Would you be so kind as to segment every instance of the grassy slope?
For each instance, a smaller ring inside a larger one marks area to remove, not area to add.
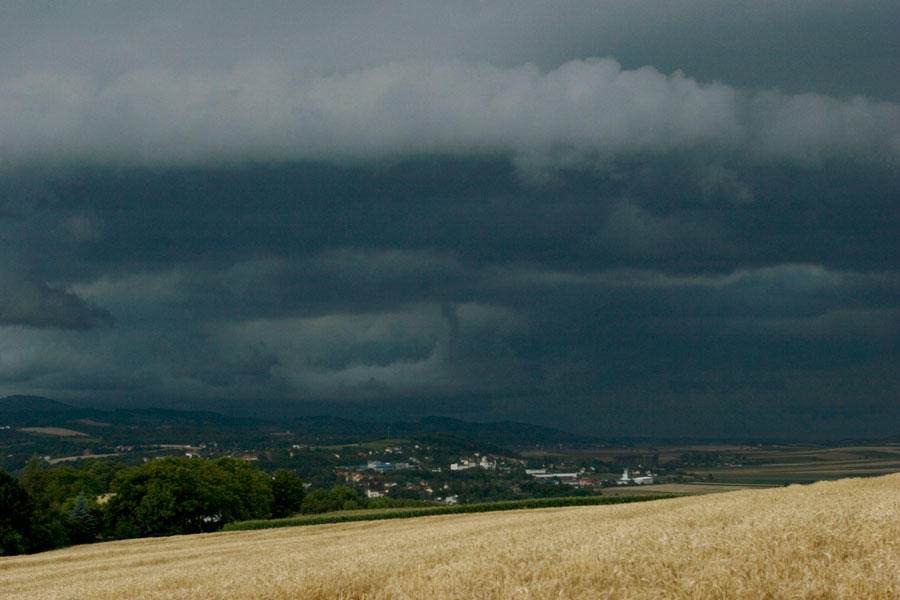
[[[277,600],[291,598],[839,598],[900,598],[900,474],[883,477],[847,480],[775,489],[746,491],[635,504],[527,510],[224,533],[96,544],[31,556],[0,559],[0,596],[11,599],[234,598]]]

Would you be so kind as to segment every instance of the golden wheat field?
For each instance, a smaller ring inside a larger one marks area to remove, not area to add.
[[[0,597],[7,599],[268,599],[322,599],[631,598],[816,598],[900,598],[900,474],[868,479],[853,479],[776,489],[752,490],[625,505],[562,508],[431,517],[112,542],[28,556],[0,559]]]

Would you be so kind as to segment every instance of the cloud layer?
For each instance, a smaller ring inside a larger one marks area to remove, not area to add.
[[[626,71],[613,59],[572,60],[546,73],[531,65],[509,68],[459,62],[397,62],[340,75],[305,77],[280,64],[244,65],[226,72],[144,68],[130,71],[106,83],[70,73],[33,73],[0,82],[0,104],[5,142],[0,159],[7,166],[59,165],[180,167],[277,160],[382,161],[420,155],[466,155],[512,157],[521,168],[540,166],[592,166],[617,157],[695,152],[743,161],[818,166],[828,160],[859,160],[896,164],[900,157],[900,105],[857,97],[844,101],[816,94],[793,96],[771,91],[745,95],[722,83],[701,83],[679,72],[667,76],[650,67]]]
[[[523,420],[610,435],[885,435],[896,421],[900,346],[900,271],[896,238],[900,223],[900,81],[895,75],[898,2],[780,1],[671,3],[662,0],[537,2],[398,2],[276,3],[189,2],[110,6],[6,3],[0,23],[0,394],[33,393],[93,403],[195,406],[257,414],[264,409],[409,419],[428,414]]]

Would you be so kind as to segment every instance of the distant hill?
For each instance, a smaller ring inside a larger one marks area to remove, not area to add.
[[[391,437],[413,437],[431,435],[451,436],[469,441],[505,446],[549,444],[576,444],[596,442],[597,440],[547,427],[510,421],[481,423],[465,421],[447,417],[425,417],[417,422],[406,422],[376,423],[350,420],[336,417],[315,416],[297,418],[290,421],[291,429],[301,437],[314,437],[336,441],[355,439],[373,439]]]
[[[264,421],[254,419],[233,417],[210,411],[179,410],[171,409],[143,408],[118,408],[111,411],[104,411],[103,416],[115,424],[143,427],[196,427],[201,426],[216,427],[231,430],[257,429],[265,425]]]
[[[212,440],[219,436],[257,434],[286,429],[311,442],[343,443],[397,437],[446,436],[472,442],[502,446],[591,443],[597,440],[542,426],[508,421],[479,423],[444,417],[426,417],[417,422],[366,422],[330,416],[307,416],[290,419],[276,419],[268,420],[227,416],[216,412],[151,408],[119,408],[108,410],[75,407],[55,400],[38,396],[15,395],[0,399],[0,424],[19,426],[61,426],[74,420],[89,420],[103,423],[105,438],[117,428],[129,432],[128,438],[140,437],[149,442],[167,432],[164,437],[169,438],[176,433],[195,439]]]
[[[12,395],[4,398],[0,398],[0,413],[56,412],[76,410],[73,406],[54,400],[45,397],[25,395]]]
[[[338,441],[353,439],[367,439],[381,437],[387,437],[388,424],[382,423],[375,424],[328,416],[304,416],[289,420],[287,424],[290,429],[302,437],[328,439]]]
[[[596,439],[578,435],[552,428],[536,425],[509,421],[480,423],[470,422],[444,417],[424,417],[419,424],[427,433],[451,435],[470,440],[500,445],[575,444],[596,442]]]

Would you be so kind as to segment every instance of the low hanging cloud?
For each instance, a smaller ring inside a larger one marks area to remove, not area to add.
[[[104,326],[113,326],[115,321],[110,312],[104,308],[92,305],[74,293],[39,282],[4,279],[2,296],[0,294],[0,325],[18,325],[39,328],[50,328],[74,330],[86,330]]]
[[[857,97],[844,100],[816,94],[788,95],[776,91],[744,92],[719,82],[702,83],[678,71],[668,75],[649,67],[627,70],[613,59],[572,60],[548,72],[531,65],[504,67],[455,61],[403,61],[327,76],[302,75],[284,64],[271,62],[241,64],[228,71],[139,67],[107,82],[81,73],[35,72],[0,80],[0,128],[4,133],[0,165],[11,168],[42,164],[176,167],[289,160],[372,161],[423,155],[507,156],[524,172],[556,167],[585,167],[620,157],[644,155],[716,154],[750,162],[815,166],[832,159],[894,164],[900,160],[900,105]]]
[[[545,395],[542,406],[567,410],[575,400],[594,403],[598,394],[616,394],[640,385],[663,398],[682,397],[687,393],[739,392],[778,385],[807,369],[864,368],[869,362],[897,352],[896,271],[862,272],[836,270],[813,264],[790,263],[711,274],[674,273],[648,269],[555,270],[539,263],[464,266],[451,255],[394,250],[372,256],[348,249],[329,251],[294,264],[280,260],[243,262],[232,265],[181,265],[166,271],[112,279],[105,276],[72,289],[78,296],[122,315],[118,328],[81,331],[9,327],[0,338],[0,387],[62,397],[102,390],[108,397],[301,398],[331,402],[407,397],[430,399],[456,394]],[[468,269],[456,285],[466,288],[475,280],[480,293],[447,288],[444,302],[434,298],[422,301],[412,286],[366,311],[352,301],[324,312],[303,296],[325,293],[317,276],[292,304],[247,303],[245,293],[277,285],[286,273],[304,273],[324,263],[337,264],[346,291],[374,279],[389,285],[412,275],[426,279],[447,268]]]

